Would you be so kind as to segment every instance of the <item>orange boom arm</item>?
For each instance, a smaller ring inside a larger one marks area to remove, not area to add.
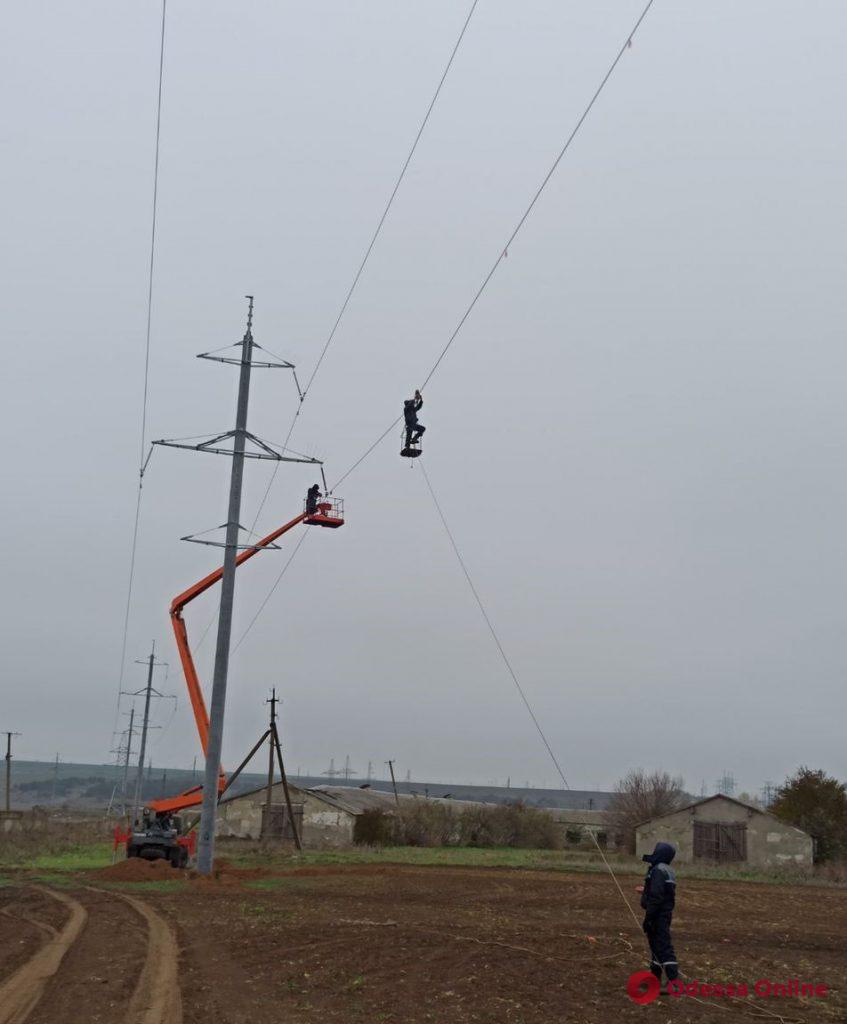
[[[203,753],[207,753],[209,726],[209,717],[190,647],[183,612],[186,605],[220,581],[223,575],[223,566],[214,571],[174,598],[170,607],[171,621]],[[196,786],[177,796],[151,801],[147,806],[156,814],[173,813],[202,803],[202,787]],[[307,513],[302,513],[239,554],[235,560],[238,567],[287,532],[308,518]],[[226,788],[226,777],[222,769],[218,781],[219,794]]]

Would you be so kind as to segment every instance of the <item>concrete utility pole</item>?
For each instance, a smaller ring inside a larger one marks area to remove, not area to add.
[[[197,851],[197,868],[200,874],[210,875],[213,867],[219,777],[220,771],[233,610],[236,564],[239,530],[253,341],[252,332],[253,296],[247,296],[249,302],[247,326],[242,342],[235,432],[233,438],[233,449],[219,616],[210,711],[210,720],[203,789],[203,797]]]
[[[53,781],[51,797],[51,804],[55,804],[57,792],[57,788],[59,769],[59,754],[57,751],[55,758],[53,777]]]
[[[389,760],[385,763],[387,763],[389,767],[392,785],[395,799],[395,803],[399,806],[399,800],[394,770],[394,760]]]
[[[7,748],[5,757],[6,765],[5,800],[5,809],[8,813],[11,808],[10,803],[11,781],[11,763],[12,759],[11,748],[13,736],[21,736],[19,732],[6,731],[7,741]]]

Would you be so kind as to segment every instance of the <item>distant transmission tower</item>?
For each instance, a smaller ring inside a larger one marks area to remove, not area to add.
[[[726,796],[733,797],[736,787],[736,780],[732,774],[725,771],[716,783],[716,792]]]
[[[778,787],[770,781],[766,781],[763,785],[761,792],[761,800],[764,807],[768,808],[774,803],[778,795]]]

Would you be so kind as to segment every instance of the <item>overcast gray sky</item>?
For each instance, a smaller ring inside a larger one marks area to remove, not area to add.
[[[658,1],[517,241],[426,392],[426,465],[471,571],[572,786],[606,788],[634,765],[679,771],[694,791],[728,769],[749,790],[807,763],[845,778],[845,441],[847,157],[845,130],[847,7],[822,0],[717,0],[709,5]],[[19,756],[104,761],[114,717],[137,470],[160,5],[86,1],[76,4],[20,3],[8,11],[0,56],[3,101],[0,279],[5,326],[1,729],[20,729]],[[295,3],[170,0],[168,14],[149,418],[151,438],[225,430],[233,423],[236,370],[193,357],[242,337],[246,291],[256,295],[255,340],[311,371],[470,6],[453,0]],[[233,765],[263,727],[268,687],[281,692],[288,765],[317,772],[349,753],[354,769],[392,757],[416,779],[555,783],[555,775],[473,602],[416,467],[401,459],[392,435],[344,485],[349,525],[311,535],[231,665],[225,760]],[[402,399],[422,380],[641,10],[642,0],[482,0],[377,246],[305,407],[291,444],[323,457],[336,479],[401,410]],[[126,688],[143,685],[141,659],[155,636],[181,704],[172,724],[153,740],[153,762],[188,767],[199,750],[166,614],[171,597],[213,567],[216,552],[177,539],[225,521],[228,460],[160,449],[147,474],[127,657]],[[250,427],[281,441],[296,403],[293,382],[275,371],[256,378]],[[236,638],[254,615],[294,541],[251,561],[238,580]],[[259,524],[268,529],[296,514],[313,472],[283,466]],[[251,523],[271,469],[249,463],[243,520]],[[216,606],[210,594],[186,614],[196,640]],[[197,655],[202,679],[211,682],[212,636]]]

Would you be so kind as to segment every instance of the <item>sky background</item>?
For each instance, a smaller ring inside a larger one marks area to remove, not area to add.
[[[488,611],[573,788],[608,788],[631,767],[667,768],[696,792],[727,770],[750,792],[805,763],[845,778],[846,377],[846,6],[821,0],[657,3],[425,395],[426,467]],[[89,1],[71,5],[30,2],[10,9],[0,46],[3,122],[0,179],[4,469],[0,729],[19,729],[18,756],[104,762],[112,745],[138,462],[161,6]],[[168,4],[148,438],[225,431],[233,424],[237,371],[193,356],[241,339],[247,292],[256,295],[255,340],[311,372],[470,7],[446,0],[294,3],[173,0]],[[387,757],[415,779],[555,785],[556,775],[478,613],[416,466],[400,458],[393,433],[344,484],[348,525],[311,535],[231,663],[224,763],[234,765],[264,728],[269,686],[280,693],[288,767],[318,773],[334,758],[382,774]],[[324,459],[336,480],[401,411],[403,398],[423,380],[640,12],[641,0],[481,0],[424,136],[290,443]],[[167,617],[170,598],[214,567],[217,551],[178,539],[225,521],[229,461],[160,448],[146,476],[124,688],[141,688],[152,638],[171,671],[156,682],[180,697],[175,717],[162,705],[151,749],[154,764],[189,767],[199,749]],[[249,426],[261,437],[282,441],[297,402],[293,381],[278,371],[255,375]],[[295,537],[238,574],[235,640],[267,594]],[[312,471],[283,465],[258,524],[263,532],[297,514]],[[271,467],[249,462],[242,521],[251,524]],[[209,594],[186,613],[190,636],[198,640],[216,607]],[[197,653],[201,678],[211,683],[213,631]]]

